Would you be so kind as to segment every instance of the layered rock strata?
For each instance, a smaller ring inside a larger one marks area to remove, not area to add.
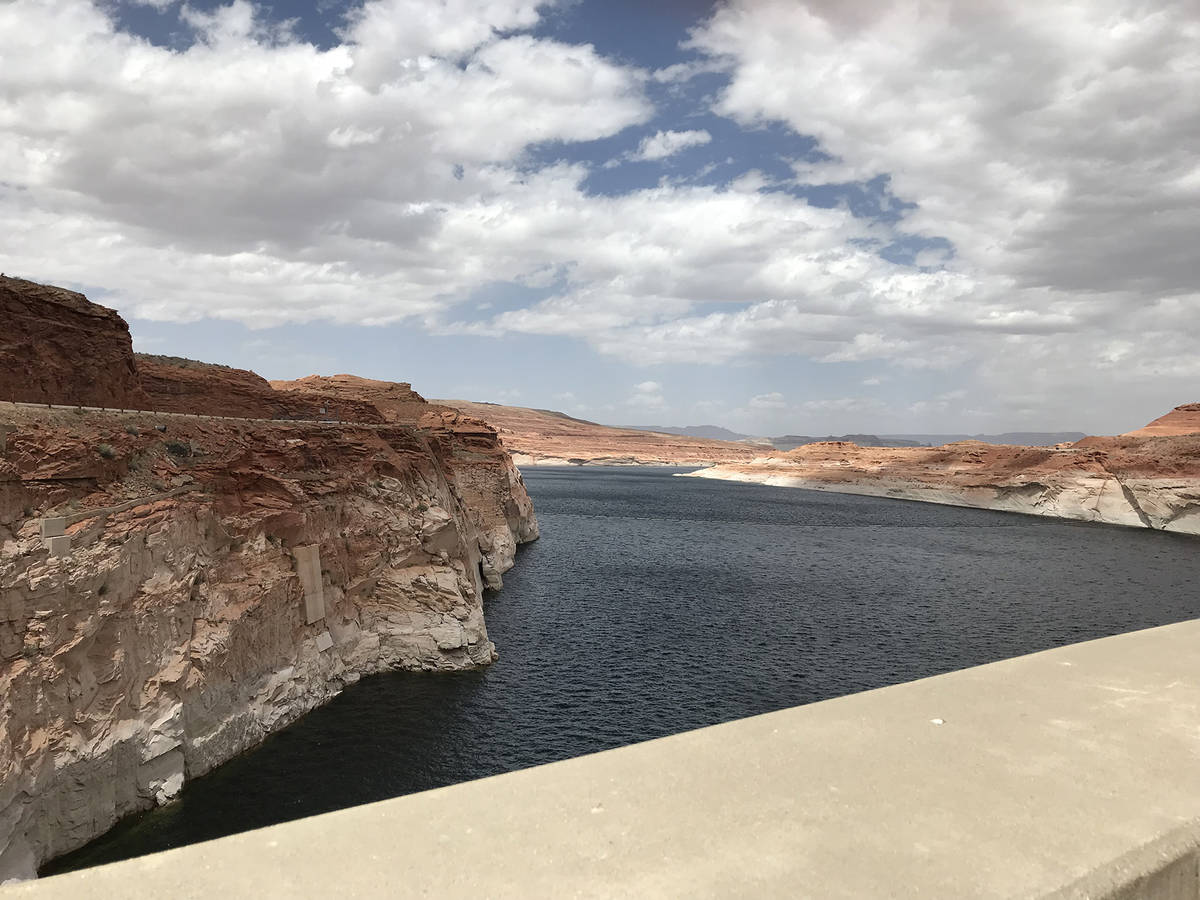
[[[37,865],[100,834],[123,816],[175,796],[184,782],[250,747],[364,675],[388,669],[461,669],[487,664],[496,657],[483,618],[482,588],[499,582],[518,542],[536,537],[537,527],[523,483],[491,433],[470,444],[449,428],[272,425],[131,415],[20,411],[14,414],[0,473],[0,879],[33,875]],[[321,615],[312,617],[313,584],[303,585],[298,557],[314,553]],[[65,520],[66,552],[43,537],[44,523]],[[88,516],[93,508],[118,511]]]
[[[1200,434],[1167,437],[1091,437],[1072,444],[1043,448],[990,445],[966,441],[937,448],[865,448],[841,441],[815,444],[741,464],[726,464],[690,473],[690,476],[905,499],[1200,534]]]
[[[185,782],[254,745],[363,676],[388,669],[453,670],[487,665],[497,657],[483,617],[483,588],[500,586],[519,543],[537,538],[537,522],[522,479],[493,428],[450,409],[430,406],[406,386],[372,382],[374,392],[403,398],[404,415],[382,409],[344,383],[277,391],[252,372],[166,357],[134,357],[123,320],[75,293],[5,279],[0,306],[32,342],[60,317],[70,326],[33,356],[0,342],[0,373],[46,370],[33,393],[15,398],[74,405],[153,408],[167,412],[124,413],[32,408],[0,403],[0,881],[33,876],[42,862],[81,846],[129,814],[175,797]],[[90,395],[71,373],[74,359],[101,360],[112,372]],[[261,420],[334,418],[354,424]]]
[[[452,462],[450,477],[464,502],[464,508],[480,535],[480,545],[484,558],[487,587],[501,588],[500,574],[512,566],[518,544],[536,538],[536,520],[523,482],[509,453],[496,451],[502,446],[496,429],[482,419],[462,414],[459,410],[427,401],[406,383],[383,382],[344,374],[332,376],[309,376],[298,380],[270,382],[275,391],[290,396],[315,396],[329,398],[331,403],[356,402],[368,404],[390,423],[414,425],[433,435],[443,456]]]

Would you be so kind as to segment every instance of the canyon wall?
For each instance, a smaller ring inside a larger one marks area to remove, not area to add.
[[[310,395],[329,399],[330,403],[357,402],[368,404],[388,423],[415,425],[432,435],[440,450],[440,458],[447,460],[449,477],[464,500],[464,508],[479,533],[487,587],[495,589],[503,585],[499,574],[511,567],[518,544],[536,537],[536,524],[531,503],[512,457],[504,451],[496,428],[476,417],[468,416],[451,407],[428,402],[407,383],[386,382],[344,374],[331,376],[310,376],[292,381],[274,381],[269,384],[278,392],[290,397]]]
[[[815,443],[787,453],[760,457],[748,463],[721,465],[693,472],[690,476],[922,501],[1148,528],[1200,535],[1200,433],[1163,437],[1091,437],[1072,444],[1046,448],[991,445],[966,441],[937,448],[865,448],[842,442]]]
[[[0,275],[0,401],[147,408],[148,400],[138,381],[128,325],[115,311],[90,303],[81,293]]]
[[[499,586],[520,542],[537,538],[537,522],[522,480],[493,428],[428,403],[405,421],[389,421],[370,401],[334,393],[323,398],[375,419],[362,424],[287,423],[156,414],[37,409],[0,404],[0,881],[32,876],[42,862],[81,846],[132,812],[175,798],[185,781],[246,750],[367,674],[390,669],[454,670],[487,665],[497,657],[483,618],[483,588]],[[254,373],[151,358],[134,381],[152,402],[172,396],[209,416],[252,412],[274,399]],[[320,392],[304,390],[285,395],[283,411],[309,408]]]

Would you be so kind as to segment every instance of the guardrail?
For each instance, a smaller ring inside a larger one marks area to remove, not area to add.
[[[307,419],[217,416],[204,414],[117,407],[99,407],[76,405],[37,403],[22,401],[0,400],[5,405],[21,408],[63,410],[67,411],[124,414],[133,414],[219,421],[253,422],[271,424],[295,424],[384,428],[402,426],[406,423],[368,423],[337,419]]]
[[[312,896],[561,897],[756,896],[832,898],[922,897],[928,898],[1039,897],[1133,900],[1196,898],[1200,884],[1200,622],[1192,621],[1062,648],[756,717],[571,760],[331,813],[4,889],[0,896],[39,898],[284,897]]]
[[[368,428],[376,429],[406,427],[404,423],[365,423],[331,419],[319,420],[262,418],[223,416],[130,408],[115,408],[78,405],[50,404],[5,400],[0,403],[17,408],[42,409],[109,414],[136,415],[218,421],[249,422],[276,425],[293,425]],[[83,510],[64,516],[52,516],[41,519],[40,530],[43,547],[54,557],[65,556],[71,551],[71,537],[65,533],[66,528],[86,519],[116,514],[141,505],[199,489],[193,485],[134,500],[112,507]],[[15,429],[3,423],[0,427],[0,452],[5,451],[7,435]]]

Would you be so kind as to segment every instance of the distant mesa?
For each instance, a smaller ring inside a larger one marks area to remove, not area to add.
[[[635,430],[691,437],[734,442],[738,441],[757,440],[749,435],[736,432],[720,426],[709,425],[689,426],[667,426],[653,425],[647,426],[631,425],[619,427],[629,430]]]
[[[611,427],[568,415],[560,411],[449,399],[431,401],[457,409],[469,416],[483,419],[495,427],[519,465],[659,465],[702,466],[724,461],[748,461],[764,452],[764,448],[737,442],[687,434],[675,434],[644,428]]]
[[[714,425],[688,426],[636,426],[623,426],[628,429],[753,444],[785,452],[801,446],[823,442],[851,442],[863,447],[880,447],[884,448],[938,446],[968,440],[997,445],[1048,446],[1081,440],[1086,434],[1076,431],[1052,432],[1009,432],[997,434],[933,433],[907,434],[889,434],[857,433],[838,435],[814,436],[790,434],[772,437],[752,436]]]
[[[863,447],[882,447],[886,448],[922,446],[922,442],[898,437],[883,437],[872,434],[846,434],[838,436],[815,437],[795,435],[786,435],[767,439],[774,448],[784,452],[806,445],[831,442],[856,444]]]

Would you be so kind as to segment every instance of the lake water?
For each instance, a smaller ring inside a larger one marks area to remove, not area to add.
[[[486,671],[450,675],[390,674],[364,680],[255,750],[188,784],[177,803],[128,820],[96,842],[45,867],[45,873],[92,865],[348,806],[419,791],[1087,639],[1193,618],[1200,614],[1200,543],[1184,536],[902,501],[671,477],[671,469],[531,469],[525,475],[544,537],[522,550],[501,591],[485,598],[488,629],[502,656]]]

